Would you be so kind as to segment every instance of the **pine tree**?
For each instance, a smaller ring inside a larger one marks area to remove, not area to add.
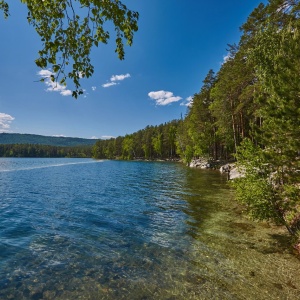
[[[256,73],[261,86],[260,93],[256,98],[259,108],[257,112],[262,119],[262,126],[254,132],[259,145],[245,141],[239,151],[238,158],[241,166],[245,172],[245,178],[239,180],[236,184],[238,191],[243,187],[244,195],[238,192],[239,198],[245,200],[255,217],[260,216],[264,218],[274,220],[285,225],[291,234],[297,234],[300,227],[300,159],[299,155],[300,147],[300,82],[299,78],[300,70],[300,46],[299,42],[300,23],[298,18],[299,8],[299,1],[288,3],[281,1],[271,1],[268,8],[269,16],[267,22],[262,23],[261,30],[257,32],[254,39],[256,46],[249,51],[249,57],[256,66]],[[254,203],[253,196],[253,187],[259,187],[254,190],[261,191],[260,197],[255,210],[251,209]]]

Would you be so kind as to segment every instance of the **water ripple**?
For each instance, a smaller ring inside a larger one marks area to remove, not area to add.
[[[98,161],[82,159],[0,159],[0,299],[235,299],[257,299],[286,298],[288,282],[295,287],[295,291],[289,291],[289,295],[295,295],[300,285],[289,275],[278,283],[277,274],[270,263],[268,272],[273,275],[266,282],[263,295],[257,279],[250,274],[257,274],[258,265],[263,263],[263,254],[266,244],[256,247],[250,236],[244,235],[252,230],[249,226],[240,226],[236,232],[232,230],[233,214],[226,206],[231,197],[231,192],[225,184],[225,179],[217,173],[189,169],[179,164],[138,162]],[[296,274],[298,269],[290,266],[293,260],[290,256],[287,261],[290,274]],[[249,246],[254,260],[248,257]],[[273,283],[283,289],[274,289]],[[276,256],[276,264],[281,260]]]

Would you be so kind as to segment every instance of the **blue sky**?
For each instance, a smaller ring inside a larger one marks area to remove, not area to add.
[[[251,1],[231,0],[227,1],[213,0],[209,1],[193,0],[123,0],[124,4],[140,13],[139,30],[135,35],[133,47],[126,47],[125,61],[119,61],[114,51],[114,40],[110,41],[108,45],[101,45],[92,51],[92,62],[95,68],[93,77],[81,82],[86,93],[76,100],[69,95],[70,84],[64,89],[56,91],[46,83],[37,82],[41,77],[52,70],[41,70],[33,63],[41,46],[40,39],[32,27],[28,25],[26,7],[19,1],[10,1],[10,17],[6,20],[0,15],[1,58],[0,79],[0,132],[28,133],[46,135],[59,135],[84,138],[114,136],[129,134],[150,125],[156,125],[180,118],[181,114],[185,115],[187,108],[187,99],[200,90],[203,80],[210,69],[218,71],[226,54],[227,44],[238,43],[240,34],[239,27],[244,23],[251,12],[261,1]]]

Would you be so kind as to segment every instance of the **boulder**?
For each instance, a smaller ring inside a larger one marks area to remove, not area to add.
[[[203,158],[196,158],[198,159],[194,159],[190,162],[189,166],[193,168],[207,169],[211,167],[211,166],[207,159]]]
[[[220,167],[220,172],[223,173],[227,173],[228,180],[231,180],[242,177],[244,176],[243,172],[242,172],[238,169],[234,163],[229,163]]]

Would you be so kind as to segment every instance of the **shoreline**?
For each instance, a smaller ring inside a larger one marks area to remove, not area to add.
[[[209,169],[219,170],[222,174],[227,174],[227,180],[231,180],[242,177],[243,173],[240,172],[236,166],[236,161],[234,160],[217,160],[202,158],[196,158],[198,159],[194,159],[187,165],[192,168]]]

